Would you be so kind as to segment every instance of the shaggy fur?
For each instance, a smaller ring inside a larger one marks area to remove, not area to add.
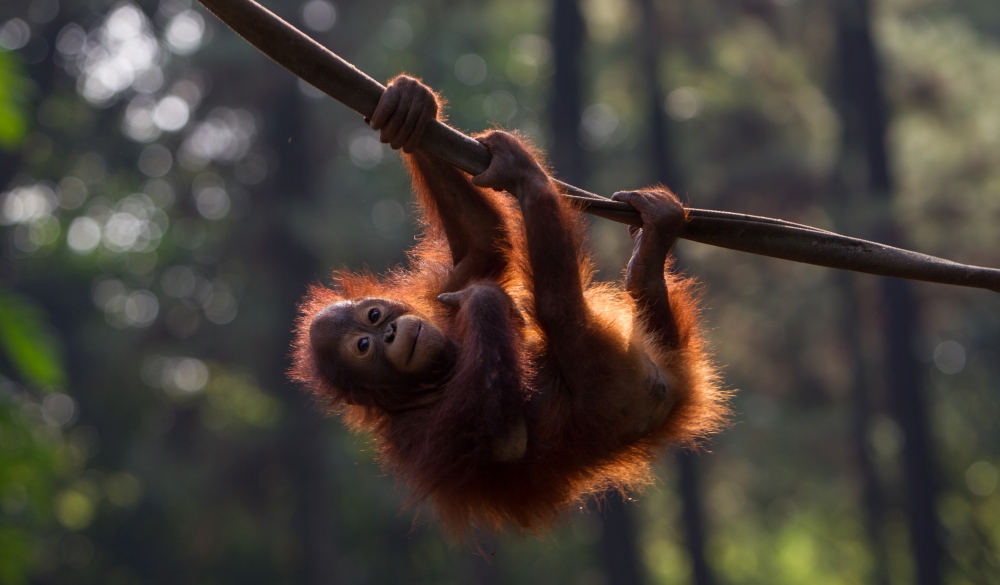
[[[591,282],[591,264],[584,250],[579,215],[556,196],[548,213],[527,222],[511,197],[473,186],[464,175],[408,157],[423,227],[422,239],[409,255],[407,266],[380,277],[369,273],[335,272],[333,289],[314,285],[301,305],[291,376],[341,417],[352,430],[372,433],[380,461],[408,486],[411,504],[429,503],[445,528],[456,534],[468,534],[471,528],[496,530],[512,526],[535,531],[552,523],[569,507],[611,488],[627,491],[650,481],[650,463],[666,444],[690,447],[725,424],[728,394],[719,388],[719,380],[698,327],[699,315],[693,281],[667,273],[669,300],[681,338],[677,348],[663,347],[636,316],[633,299],[621,287]],[[366,390],[321,374],[308,339],[313,316],[333,302],[366,297],[398,298],[432,321],[460,348],[453,372],[437,388],[420,388],[420,398],[395,404],[387,397],[366,397]],[[499,222],[493,264],[481,268],[486,292],[457,311],[435,300],[455,266],[433,192],[439,183],[458,180],[471,196],[482,198]],[[649,388],[635,383],[636,374],[651,361],[667,379],[672,406],[662,418],[649,420]],[[528,430],[527,452],[518,461],[498,462],[492,452],[523,421]],[[540,288],[566,270],[575,270],[583,294],[579,300]],[[551,304],[570,303],[584,317],[569,325],[541,323]],[[557,260],[529,251],[528,235],[540,250],[559,249],[565,237],[576,252],[576,258]]]

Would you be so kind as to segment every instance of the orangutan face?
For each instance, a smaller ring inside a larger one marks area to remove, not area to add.
[[[436,381],[445,373],[449,359],[448,342],[439,328],[401,303],[386,299],[368,298],[331,304],[316,315],[310,327],[310,340],[320,359],[335,359],[350,372],[353,384],[365,388],[405,388]]]

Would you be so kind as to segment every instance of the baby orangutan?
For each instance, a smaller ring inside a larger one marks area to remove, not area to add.
[[[493,154],[488,170],[473,178],[416,148],[425,127],[438,116],[438,101],[431,89],[404,75],[390,83],[370,121],[384,142],[404,151],[419,204],[424,234],[409,256],[409,265],[383,277],[339,271],[335,289],[313,286],[302,305],[294,350],[293,377],[343,417],[352,429],[373,434],[381,461],[408,485],[413,503],[430,502],[446,529],[461,534],[473,527],[495,530],[510,526],[535,529],[551,524],[569,505],[610,488],[629,489],[649,481],[649,464],[665,444],[689,446],[719,428],[726,416],[726,394],[718,388],[715,371],[703,346],[691,281],[667,273],[669,253],[685,221],[685,210],[675,196],[664,188],[615,193],[614,199],[632,204],[641,214],[643,229],[633,229],[634,249],[622,288],[593,283],[578,214],[557,194],[537,154],[519,138],[503,132],[490,132],[478,138]]]

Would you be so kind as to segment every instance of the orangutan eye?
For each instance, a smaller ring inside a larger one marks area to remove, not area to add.
[[[373,323],[377,322],[381,314],[379,308],[373,308],[368,311],[368,316],[369,320]]]
[[[370,347],[371,343],[369,337],[361,337],[357,342],[357,349],[362,353],[366,353]]]

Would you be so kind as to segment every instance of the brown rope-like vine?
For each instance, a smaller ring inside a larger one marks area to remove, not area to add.
[[[778,219],[743,214],[691,208],[682,238],[707,244],[750,253],[805,263],[878,275],[980,288],[1000,292],[1000,270],[968,265]],[[374,112],[384,86],[252,0],[200,0],[203,5],[242,37],[289,71],[367,118]],[[473,175],[481,173],[488,167],[491,156],[483,144],[436,120],[425,132],[419,147]],[[638,212],[627,203],[614,201],[556,180],[557,187],[584,212],[631,225],[641,225]]]

